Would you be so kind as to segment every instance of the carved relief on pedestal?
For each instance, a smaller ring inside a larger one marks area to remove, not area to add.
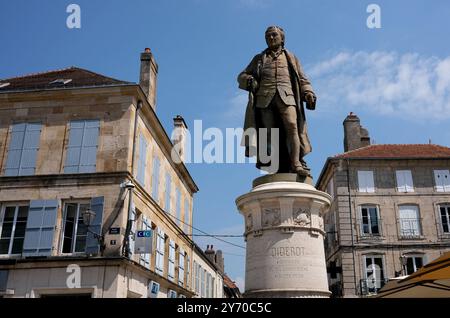
[[[263,222],[263,226],[276,226],[281,224],[280,212],[280,208],[263,208],[262,211],[263,213],[262,218]]]
[[[253,226],[253,217],[251,213],[250,212],[247,216],[246,221],[246,232],[248,232],[252,230]]]
[[[311,219],[310,212],[305,209],[299,208],[295,210],[294,209],[293,216],[294,220],[294,224],[304,227],[308,227],[311,223]]]

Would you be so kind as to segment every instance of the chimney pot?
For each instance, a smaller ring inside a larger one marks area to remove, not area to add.
[[[145,48],[145,50],[143,50],[147,53],[150,53],[151,52],[150,48]]]

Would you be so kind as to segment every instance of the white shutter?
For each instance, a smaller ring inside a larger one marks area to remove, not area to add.
[[[150,269],[150,253],[143,253],[145,254],[140,254],[140,264],[149,269]],[[151,230],[151,223],[147,217],[145,216],[143,216],[142,226],[142,230],[145,231]]]
[[[441,192],[445,192],[449,191],[450,193],[450,181],[449,170],[434,170],[436,189],[436,191]]]
[[[169,262],[168,275],[169,280],[172,280],[173,282],[175,275],[175,242],[172,240],[170,240],[169,243],[169,253],[168,258]]]
[[[164,238],[165,234],[162,230],[158,228],[157,231],[157,238],[156,259],[156,269],[155,269],[158,274],[163,275],[164,269],[164,253],[165,245]]]
[[[131,216],[132,217],[131,228],[129,236],[129,247],[128,254],[130,259],[132,259],[133,254],[135,250],[135,243],[136,227],[137,215],[134,203],[132,203],[132,207]]]
[[[179,263],[178,282],[180,286],[183,286],[184,284],[184,270],[185,254],[184,250],[181,248],[180,247],[179,256]]]
[[[397,191],[400,192],[406,192],[406,184],[404,170],[398,170],[396,171],[397,187]]]
[[[414,192],[414,188],[413,183],[412,174],[410,170],[398,170],[396,171],[397,181],[397,190],[400,192]]]
[[[359,192],[367,192],[371,193],[375,192],[374,183],[373,171],[358,171],[358,178]]]

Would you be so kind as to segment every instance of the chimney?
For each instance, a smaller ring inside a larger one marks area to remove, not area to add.
[[[221,250],[217,250],[216,255],[216,264],[221,274],[225,273],[224,272],[224,260],[223,255]]]
[[[172,136],[172,141],[174,146],[174,150],[176,151],[180,158],[182,162],[184,162],[186,157],[186,136],[188,127],[187,126],[182,116],[181,115],[177,115],[174,119],[173,117],[174,125],[174,130]]]
[[[368,130],[362,127],[360,123],[360,118],[351,112],[346,118],[343,123],[344,129],[344,151],[347,152],[353,150],[370,145],[370,139],[369,135]]]
[[[156,110],[156,93],[158,66],[150,49],[145,47],[145,51],[140,55],[141,64],[140,69],[140,78],[139,83],[146,96],[148,101],[153,109]]]

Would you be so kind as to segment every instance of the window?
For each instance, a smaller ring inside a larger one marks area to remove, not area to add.
[[[165,204],[165,211],[170,214],[170,210],[171,194],[171,177],[169,173],[166,173],[166,184],[165,189],[166,193]]]
[[[136,238],[137,224],[139,217],[135,207],[134,202],[132,202],[131,215],[132,219],[131,220],[131,227],[129,236],[128,247],[128,257],[133,260],[133,256],[135,252],[135,242]]]
[[[163,275],[164,271],[164,264],[165,244],[165,234],[161,229],[157,229],[156,259],[155,270],[159,275]]]
[[[169,263],[168,270],[168,279],[172,281],[174,281],[175,275],[175,254],[176,256],[175,249],[175,243],[173,240],[169,240],[169,252],[168,259]]]
[[[87,229],[83,222],[82,212],[86,211],[90,207],[90,203],[66,203],[64,208],[63,225],[63,238],[62,253],[84,253],[86,249]]]
[[[442,232],[445,233],[450,234],[450,204],[446,204],[444,205],[440,205],[439,207],[441,224],[442,228]]]
[[[364,273],[365,277],[362,283],[362,294],[374,294],[385,285],[385,281],[382,256],[364,256]]]
[[[176,291],[172,290],[169,290],[168,294],[168,298],[177,298],[177,294]]]
[[[96,171],[96,158],[100,125],[100,120],[78,120],[76,121],[71,121],[70,124],[69,141],[66,154],[66,159],[64,169],[64,173],[87,173]]]
[[[176,221],[179,226],[181,224],[180,219],[181,221],[181,194],[179,189],[177,187],[176,192]]]
[[[142,253],[141,255],[140,253],[140,258],[139,262],[140,264],[148,269],[150,269],[150,253]],[[145,216],[143,216],[142,219],[142,223],[141,227],[142,231],[151,231],[152,229],[150,220]]]
[[[180,286],[184,286],[184,275],[185,251],[181,248],[180,247],[179,256],[179,264],[178,279],[178,283]]]
[[[137,169],[138,167],[137,174],[137,179],[141,184],[141,185],[145,186],[145,178],[146,166],[147,146],[147,142],[144,136],[141,133],[139,141],[139,153],[138,162]]]
[[[373,171],[358,171],[358,180],[359,190],[357,191],[362,192],[371,193],[375,192],[374,184]]]
[[[190,258],[186,253],[186,260],[187,258],[186,263],[186,287],[189,289],[191,287],[190,272]]]
[[[199,285],[199,265],[198,263],[194,261],[194,289],[196,293],[196,294],[200,294]]]
[[[409,256],[407,257],[406,258],[406,275],[410,275],[417,271],[417,270],[423,266],[423,257],[419,256]]]
[[[201,267],[200,274],[200,294],[202,298],[205,298],[206,296],[206,281],[205,283],[206,275],[206,270],[202,268]]]
[[[39,147],[41,131],[41,123],[21,123],[12,125],[11,137],[9,145],[5,171],[5,176],[12,176],[33,175],[35,174],[36,160],[37,154]]]
[[[417,206],[409,205],[399,206],[400,226],[400,234],[402,238],[413,238],[417,237],[421,235],[420,225],[419,210]]]
[[[434,173],[435,177],[436,191],[439,192],[450,192],[450,177],[449,170],[435,170]]]
[[[185,233],[189,233],[189,229],[190,225],[189,220],[189,202],[188,198],[185,198],[184,203],[184,211],[185,209],[184,216],[184,231]]]
[[[159,203],[159,200],[158,196],[159,192],[159,182],[160,164],[159,157],[155,156],[153,162],[153,169],[152,192],[152,196],[155,201]]]
[[[362,233],[360,233],[364,236],[376,235],[380,235],[380,231],[378,210],[377,206],[367,205],[363,206],[361,206],[361,227]]]
[[[413,182],[412,175],[410,170],[397,170],[396,173],[397,187],[397,191],[400,192],[414,192]]]
[[[2,212],[0,226],[0,254],[21,254],[23,249],[24,240],[29,207],[27,206],[11,205],[4,207]]]
[[[206,296],[207,298],[211,298],[212,297],[211,294],[211,282],[212,278],[210,273],[207,273],[206,280]]]

